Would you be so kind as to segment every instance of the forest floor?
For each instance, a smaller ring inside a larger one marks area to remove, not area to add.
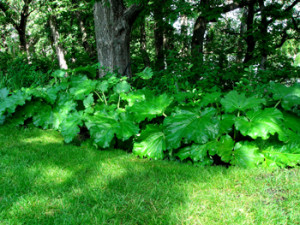
[[[184,163],[164,161],[152,161],[145,159],[139,159],[133,155],[120,150],[109,150],[101,151],[85,146],[80,147],[64,143],[62,138],[58,132],[35,129],[22,129],[6,126],[0,128],[0,224],[138,224],[300,224],[300,168],[268,170],[262,168],[250,169],[243,169],[234,167],[228,168],[217,166],[203,168]]]

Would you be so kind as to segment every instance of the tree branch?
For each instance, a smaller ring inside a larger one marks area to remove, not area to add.
[[[12,24],[15,28],[16,29],[18,28],[18,24],[12,19],[12,16],[10,12],[9,14],[9,9],[10,9],[8,5],[0,1],[0,8],[3,12],[5,15],[7,21]]]
[[[300,2],[300,0],[295,0],[292,4],[285,9],[284,12],[288,12],[294,8],[294,6]],[[273,15],[273,17],[269,20],[267,21],[267,25],[271,24],[275,20],[280,17]]]
[[[282,47],[285,42],[288,38],[287,30],[289,30],[287,28],[283,30],[283,35],[282,33],[280,43],[276,44],[275,48],[279,48]]]
[[[138,5],[134,4],[132,5],[128,8],[125,10],[124,15],[125,18],[127,22],[131,25],[134,23],[140,13],[143,9],[142,5]]]
[[[297,22],[293,16],[292,18],[292,22],[294,26],[294,29],[298,32],[300,32],[300,30],[298,26]]]

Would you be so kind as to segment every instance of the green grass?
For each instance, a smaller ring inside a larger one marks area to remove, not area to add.
[[[0,127],[0,224],[140,224],[300,224],[300,168],[275,170],[254,169],[248,170],[237,168],[212,167],[206,168],[195,167],[191,165],[164,161],[153,161],[138,159],[134,156],[123,151],[115,150],[100,151],[95,149],[64,144],[60,135],[54,131],[44,131],[37,129],[18,129],[10,127]]]

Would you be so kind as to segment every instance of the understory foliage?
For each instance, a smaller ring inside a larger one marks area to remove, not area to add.
[[[66,143],[76,142],[93,145],[99,148],[120,147],[130,151],[141,158],[162,159],[189,161],[202,166],[217,164],[233,165],[243,167],[254,167],[260,165],[266,167],[293,167],[300,163],[300,111],[299,107],[300,99],[300,84],[287,86],[277,83],[270,83],[254,90],[239,90],[239,86],[234,90],[222,92],[216,89],[212,89],[204,91],[193,89],[170,94],[166,92],[158,92],[142,85],[144,80],[151,79],[153,74],[151,69],[147,68],[129,82],[126,77],[119,77],[113,73],[98,80],[91,80],[85,75],[75,73],[65,78],[65,72],[57,71],[52,74],[53,78],[47,87],[23,88],[17,91],[11,92],[6,88],[0,89],[0,124],[11,123],[17,125],[26,125],[31,124],[44,129],[54,129],[60,131]],[[135,88],[131,83],[141,83],[140,88]]]

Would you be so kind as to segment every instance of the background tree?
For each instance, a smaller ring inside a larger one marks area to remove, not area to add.
[[[122,0],[111,0],[107,1],[99,1],[95,2],[94,16],[97,48],[98,56],[98,60],[101,66],[106,69],[100,73],[100,77],[105,75],[107,70],[116,70],[122,74],[126,74],[127,76],[131,76],[130,47],[130,36],[132,27],[137,17],[141,11],[141,6],[134,4],[127,8]]]

